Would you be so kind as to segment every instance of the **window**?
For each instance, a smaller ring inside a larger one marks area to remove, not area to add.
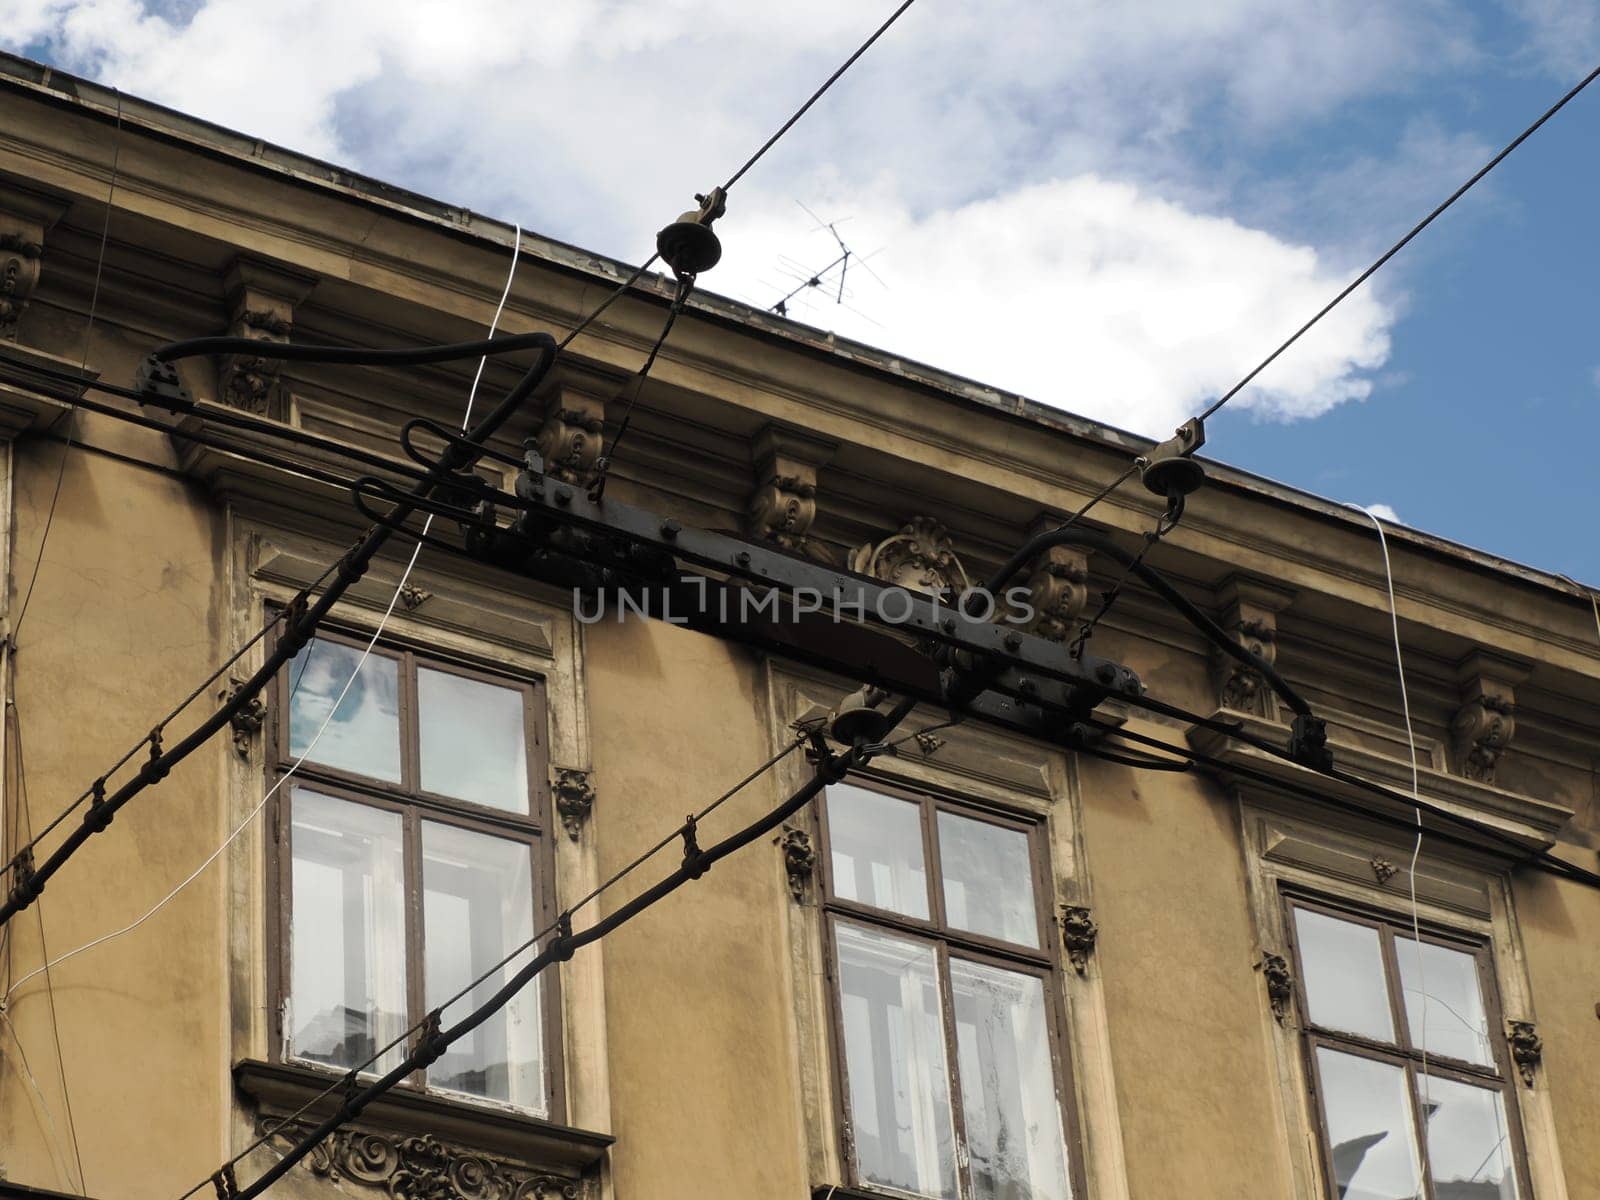
[[[1488,948],[1473,940],[1423,928],[1419,941],[1408,919],[1388,919],[1293,898],[1288,907],[1304,1023],[1307,1063],[1321,1126],[1324,1167],[1336,1200],[1527,1200],[1513,1081],[1498,1015]]]
[[[822,808],[825,883],[846,1150],[853,1185],[910,1195],[968,1200],[1064,1200],[1072,1194],[1065,1134],[1060,1006],[1053,983],[1056,961],[1043,899],[1047,896],[1043,826],[936,798],[841,784],[828,787]]]
[[[361,1063],[523,943],[553,918],[553,874],[540,800],[545,773],[539,734],[540,694],[533,686],[381,646],[361,662],[363,645],[322,634],[301,651],[282,678],[272,770],[280,774],[304,754],[306,760],[278,793],[277,854],[280,896],[275,982],[282,1000],[275,1044],[284,1058],[341,1069]],[[505,1104],[540,1117],[556,1117],[558,1096],[555,975],[549,972],[457,1043],[415,1083],[444,1093]],[[442,1012],[446,1026],[489,998],[535,952],[530,948]],[[391,1070],[409,1049],[403,1042],[385,1052],[371,1070]]]

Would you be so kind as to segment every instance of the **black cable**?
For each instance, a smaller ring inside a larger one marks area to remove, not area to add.
[[[1403,248],[1600,75],[1600,67],[1596,67],[1522,132],[1376,260],[1276,349],[1201,414],[1202,421],[1211,417],[1334,308],[1352,293]]]
[[[1486,839],[1527,864],[1574,881],[1600,888],[1600,876],[1543,850],[1539,850],[1462,814],[1341,770],[1329,769],[1318,773],[1406,809],[1419,809],[1455,827],[1472,830],[1472,837],[1450,832],[1449,828],[1434,828],[1429,837],[1467,848],[1480,849]],[[1186,745],[1179,745],[1090,718],[1088,723],[1106,734],[1188,759],[1192,762],[1222,772],[1228,772],[1346,811],[1359,813],[1378,822],[1411,832],[1416,828],[1412,819],[1360,806],[1245,764],[1225,761]],[[1268,743],[1249,743],[1287,761],[1294,761]]]
[[[97,796],[82,821],[40,867],[29,873],[19,872],[5,903],[0,905],[0,926],[37,899],[47,881],[88,838],[107,827],[118,809],[146,787],[161,780],[179,763],[229,722],[233,715],[254,699],[284,663],[301,649],[333,606],[366,571],[371,561],[393,533],[388,527],[371,528],[356,545],[340,559],[334,577],[320,597],[305,611],[288,622],[283,635],[269,652],[262,667],[235,690],[230,699],[170,750],[158,751],[158,741],[151,740],[151,757],[137,775],[108,797]],[[540,358],[487,416],[466,436],[475,446],[487,441],[518,409],[540,384],[555,361],[557,351],[554,339],[545,334]],[[438,484],[476,459],[473,451],[452,445],[410,494],[413,499],[426,500]],[[403,504],[395,519],[402,520],[413,510]]]
[[[106,204],[80,363],[80,372],[86,370],[97,307],[119,167],[122,138],[122,96],[120,90],[113,88],[116,99],[116,120],[113,138],[113,151]],[[67,411],[66,433],[54,487],[32,572],[10,635],[14,645],[20,632],[40,571],[62,488],[67,464],[72,449],[75,405]]]
[[[629,428],[635,405],[644,382],[694,285],[696,277],[692,274],[684,274],[678,278],[673,301],[663,326],[643,363],[630,382],[632,390],[609,452],[602,452],[595,465],[595,477],[589,492],[590,499],[597,502],[602,498],[612,458]]]
[[[693,815],[688,820],[598,885],[564,911],[561,918],[535,933],[419,1020],[303,1104],[299,1109],[278,1121],[209,1176],[192,1187],[178,1200],[185,1200],[294,1122],[327,1096],[347,1085],[394,1048],[428,1027],[434,1014],[441,1013],[541,941],[567,924],[574,915],[693,828],[735,795],[797,750],[806,740],[802,734]]]
[[[911,6],[916,0],[905,0],[891,14],[800,107],[723,185],[723,191],[729,191],[788,131],[833,85]]]
[[[286,607],[278,609],[270,620],[248,640],[228,659],[172,709],[154,726],[152,733],[167,726],[209,687],[234,665],[256,644],[266,636],[293,611],[307,602],[312,594],[333,572],[339,563],[335,560],[314,580],[303,588]],[[108,780],[150,742],[151,733],[147,733],[97,778],[96,782],[53,819],[35,836],[30,835],[29,843],[15,851],[0,870],[0,876],[14,869],[20,860],[31,851],[76,809],[102,789]]]
[[[165,344],[153,351],[149,357],[165,363],[203,355],[246,354],[256,358],[334,364],[403,367],[499,355],[543,346],[550,336],[542,331],[518,334],[507,334],[470,342],[389,348],[301,344],[246,337],[223,336],[189,339]]]
[[[1131,560],[1124,564],[1123,569],[1110,588],[1103,592],[1100,605],[1088,621],[1081,626],[1069,650],[1074,658],[1081,658],[1085,647],[1100,622],[1113,607],[1129,577],[1143,561],[1152,548],[1180,523],[1184,509],[1184,497],[1176,494],[1169,503],[1169,507],[1152,530],[1148,531],[1138,552]]]

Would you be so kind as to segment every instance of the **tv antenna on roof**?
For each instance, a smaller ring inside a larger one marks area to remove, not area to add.
[[[810,232],[827,229],[839,248],[839,255],[822,268],[813,271],[792,260],[784,260],[782,265],[790,269],[790,277],[798,280],[798,285],[769,307],[769,311],[781,316],[788,316],[790,301],[801,292],[809,288],[821,288],[829,275],[837,269],[837,289],[835,303],[865,316],[844,303],[846,278],[852,258],[857,263],[882,286],[888,286],[865,262],[873,255],[862,256],[855,253],[838,232],[837,226],[851,219],[847,217],[832,221],[824,221],[812,210],[797,199],[796,204],[817,223]]]

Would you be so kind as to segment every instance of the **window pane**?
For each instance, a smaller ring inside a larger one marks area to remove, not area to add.
[[[310,761],[397,783],[401,778],[401,766],[397,660],[370,653],[357,672],[361,649],[314,638],[293,660],[290,670],[290,755],[297,759],[305,754]]]
[[[354,1067],[406,1029],[404,858],[400,815],[296,788],[292,795],[291,999],[287,1024],[291,1031],[289,1052],[296,1057],[341,1067]],[[398,1063],[407,1050],[403,1043],[387,1053],[374,1069],[384,1072]]]
[[[980,964],[951,959],[950,966],[958,1052],[958,1068],[974,1196],[979,1200],[1066,1200],[1070,1193],[1047,1027],[1047,1008],[1041,979]]]
[[[1429,1161],[1439,1200],[1515,1200],[1517,1193],[1509,1132],[1501,1092],[1434,1076],[1418,1079],[1418,1099],[1426,1120]]]
[[[1396,935],[1395,944],[1412,1043],[1432,1055],[1446,1056],[1490,1066],[1494,1060],[1475,956],[1424,941],[1418,954],[1418,943],[1410,938]]]
[[[834,784],[827,789],[827,813],[834,892],[839,897],[925,919],[929,910],[919,806],[912,802],[890,797],[848,784]]]
[[[939,853],[947,920],[951,926],[1011,942],[1037,947],[1038,929],[1027,834],[1020,831],[942,811],[938,815]]]
[[[527,844],[432,822],[422,823],[426,992],[429,1009],[436,1007],[533,936],[531,853]],[[455,1043],[427,1072],[430,1085],[510,1103],[542,1115],[546,1113],[541,1034],[541,990],[537,979],[489,1019]],[[535,952],[531,947],[443,1011],[442,1022],[445,1028],[488,1000]]]
[[[527,813],[529,807],[523,693],[517,689],[500,686],[441,671],[418,668],[421,786],[424,790],[506,810]]]
[[[1390,1042],[1395,1040],[1381,944],[1377,929],[1298,907],[1293,910],[1310,1019],[1315,1024]]]
[[[857,1169],[860,1180],[927,1196],[955,1198],[957,1191],[953,1130],[935,958],[932,947],[841,922],[836,925],[849,1106]]]
[[[1342,1200],[1411,1200],[1421,1194],[1420,1172],[1405,1076],[1403,1068],[1318,1047],[1316,1054],[1337,1196]]]

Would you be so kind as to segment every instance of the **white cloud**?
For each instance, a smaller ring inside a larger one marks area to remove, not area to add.
[[[1255,210],[1275,228],[1296,227],[1288,202],[1270,213],[1213,182],[1251,175],[1230,165],[1355,99],[1404,89],[1473,55],[1450,9],[1438,1],[1341,0],[1313,7],[1270,0],[1154,0],[1142,5],[994,0],[981,6],[919,4],[738,189],[722,228],[729,256],[706,286],[770,304],[784,282],[773,270],[784,256],[819,265],[833,256],[825,234],[808,241],[791,198],[858,219],[845,230],[893,286],[881,293],[858,271],[857,312],[815,306],[808,316],[848,335],[1116,424],[1159,434],[1240,375],[1338,288],[1345,261],[1215,214]],[[879,18],[855,0],[753,6],[746,0],[298,0],[186,0],[181,9],[137,0],[0,0],[0,43],[46,48],[55,61],[154,100],[626,259],[645,254],[652,232],[740,161]],[[1393,310],[1367,291],[1353,297],[1237,402],[1271,418],[1305,418],[1371,392],[1369,373],[1385,359]]]

